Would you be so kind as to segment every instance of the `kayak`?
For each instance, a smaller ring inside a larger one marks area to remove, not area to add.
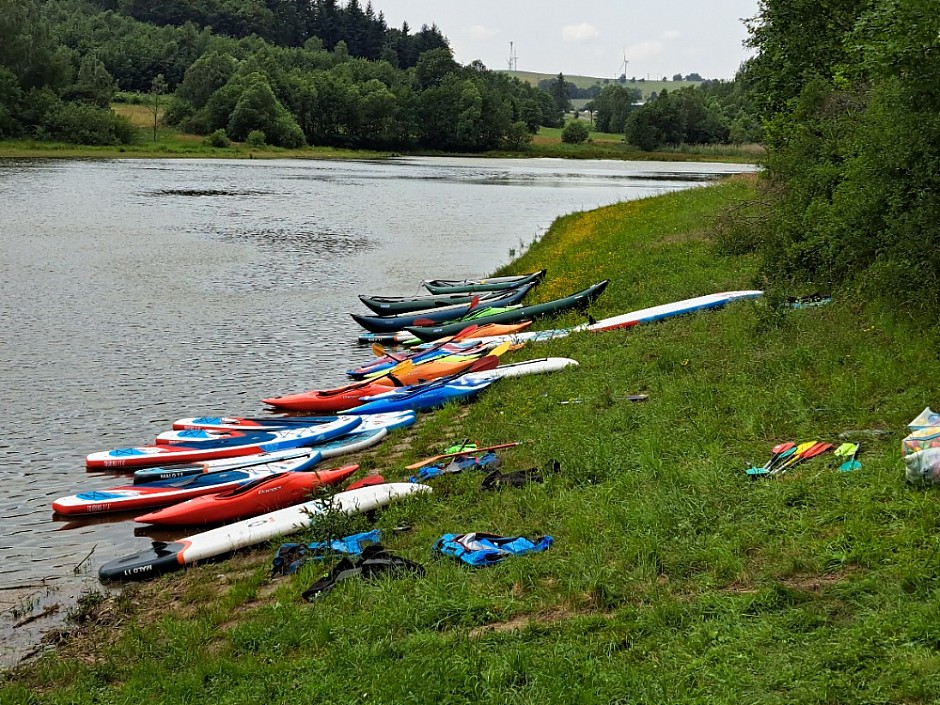
[[[366,364],[354,369],[347,370],[346,374],[352,378],[363,379],[381,372],[385,371],[407,360],[416,365],[428,361],[458,355],[471,355],[484,354],[494,346],[487,344],[482,344],[472,340],[460,341],[438,345],[426,350],[415,350],[408,352],[403,352],[395,356],[386,354]]]
[[[198,561],[220,556],[240,548],[262,543],[279,536],[304,529],[312,524],[318,516],[335,512],[348,514],[363,513],[386,505],[394,500],[431,491],[427,485],[408,483],[385,483],[335,494],[327,503],[320,500],[314,500],[197,534],[172,542],[154,541],[149,549],[104,563],[99,570],[99,578],[104,581],[115,580],[143,580],[176,570]]]
[[[287,472],[261,478],[238,486],[230,490],[201,496],[163,508],[134,518],[135,522],[170,526],[203,525],[239,520],[291,506],[310,499],[313,493],[325,484],[321,478],[322,472]],[[350,465],[324,473],[334,472],[343,476],[339,479],[345,479],[358,470],[359,465]]]
[[[585,307],[602,294],[610,280],[604,280],[583,290],[562,298],[538,304],[534,304],[476,319],[475,323],[510,323],[558,313],[572,309]],[[466,327],[466,322],[456,322],[434,326],[409,326],[405,329],[424,342],[459,333],[462,328]]]
[[[433,294],[443,294],[493,291],[522,286],[534,282],[540,282],[547,271],[543,269],[536,272],[524,275],[493,277],[480,279],[450,280],[437,279],[421,282],[424,287]]]
[[[390,387],[379,380],[359,382],[334,389],[322,390],[314,390],[277,397],[271,397],[263,399],[263,403],[284,410],[307,412],[345,412],[349,409],[359,404],[362,397],[387,391]]]
[[[425,343],[408,331],[397,331],[399,332],[383,334],[368,333],[360,334],[357,341],[361,344],[373,344],[377,343],[393,345],[428,345],[432,343]],[[462,335],[461,338],[472,339],[484,339],[490,336],[511,334],[524,329],[531,325],[533,321],[521,321],[513,324],[486,324],[475,327],[472,332]],[[453,336],[448,336],[438,340],[451,340]],[[468,327],[472,325],[468,322]]]
[[[130,468],[145,467],[175,463],[183,463],[230,457],[242,456],[309,445],[319,436],[315,426],[277,431],[260,431],[256,432],[240,431],[230,432],[229,437],[195,442],[157,444],[150,446],[130,447],[92,453],[86,457],[86,467],[90,469],[123,467]],[[351,423],[350,430],[356,425]]]
[[[334,416],[256,417],[241,417],[205,416],[201,417],[180,419],[172,423],[173,429],[256,430],[278,430],[292,427],[313,425],[319,423],[328,423],[344,418],[343,416]],[[384,427],[389,429],[410,425],[414,420],[414,415],[407,412],[397,412],[395,413],[371,415],[365,418],[360,417],[361,423],[352,429],[353,433]]]
[[[300,472],[312,469],[321,459],[320,451],[309,450],[303,455],[292,459],[271,461],[240,468],[226,469],[158,480],[142,484],[122,485],[98,491],[87,491],[55,500],[52,504],[53,510],[62,515],[85,515],[143,509],[170,504],[202,495],[226,490],[248,481],[289,471]],[[326,475],[326,482],[338,482],[342,477],[332,480]]]
[[[367,380],[331,390],[312,390],[291,395],[262,399],[264,403],[281,409],[306,412],[315,411],[323,412],[334,411],[341,411],[345,414],[354,413],[349,410],[360,404],[362,399],[387,392],[395,388],[388,377],[377,377],[373,381]],[[394,374],[395,381],[403,388],[413,385],[457,374],[474,369],[481,365],[487,367],[487,363],[482,362],[488,357],[495,357],[498,365],[498,356],[487,355],[482,357],[478,356],[450,361],[433,359],[425,363],[403,367]]]
[[[378,296],[359,295],[360,301],[377,315],[385,316],[409,313],[417,311],[427,311],[431,309],[469,303],[476,297],[481,305],[492,305],[492,301],[504,297],[507,289],[500,289],[492,291],[477,293],[434,294],[410,297]],[[513,288],[527,292],[539,282],[533,281],[528,284]]]
[[[223,439],[236,438],[246,433],[260,433],[267,432],[276,433],[290,430],[299,431],[308,431],[310,440],[302,445],[308,446],[327,441],[353,431],[363,422],[360,418],[355,421],[349,416],[337,416],[332,422],[321,424],[317,423],[306,426],[299,425],[283,427],[266,431],[251,428],[235,429],[213,429],[201,428],[173,429],[159,433],[154,441],[159,445],[189,444],[206,442]]]
[[[493,308],[504,308],[517,306],[534,284],[528,284],[505,293],[484,303],[471,301],[469,303],[392,315],[373,315],[349,314],[360,326],[371,332],[378,333],[385,333],[399,331],[410,325],[431,325],[442,322],[461,320],[478,312]]]
[[[408,409],[419,411],[435,409],[453,401],[461,402],[469,400],[492,383],[492,379],[461,382],[462,377],[455,379],[443,379],[393,390],[386,393],[365,398],[361,405],[348,410],[348,414],[369,414]]]

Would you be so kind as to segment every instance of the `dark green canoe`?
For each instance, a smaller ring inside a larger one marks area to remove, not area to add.
[[[480,305],[489,305],[495,299],[499,299],[511,292],[527,292],[536,285],[538,281],[533,281],[528,284],[515,286],[509,288],[477,293],[469,292],[454,294],[431,294],[423,296],[407,297],[359,295],[359,299],[377,315],[386,316],[404,314],[438,308],[471,303],[478,296]]]
[[[545,269],[525,275],[494,277],[472,280],[430,280],[422,283],[427,290],[433,294],[448,294],[491,291],[517,287],[540,280],[545,276]]]
[[[477,317],[470,321],[461,321],[434,326],[409,326],[404,329],[423,341],[431,341],[442,337],[455,335],[472,323],[480,326],[490,323],[512,323],[558,313],[575,308],[584,308],[600,295],[608,284],[610,280],[604,280],[581,291],[565,297],[547,302],[526,306],[487,316]]]

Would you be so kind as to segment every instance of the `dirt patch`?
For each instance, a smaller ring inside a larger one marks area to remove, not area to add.
[[[543,626],[560,623],[583,616],[598,616],[609,617],[613,615],[592,610],[579,610],[562,607],[558,607],[542,612],[519,615],[508,620],[489,624],[470,630],[469,637],[477,637],[491,633],[507,633],[528,627],[531,624]]]

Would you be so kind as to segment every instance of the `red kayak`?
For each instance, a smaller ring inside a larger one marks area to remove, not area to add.
[[[350,465],[326,471],[288,472],[258,479],[225,492],[201,496],[135,518],[135,522],[165,525],[195,525],[219,523],[253,517],[307,501],[317,488],[338,483],[346,479],[359,469],[359,465]]]
[[[279,397],[265,398],[262,402],[282,410],[324,413],[332,413],[344,411],[359,405],[363,397],[388,392],[392,388],[384,381],[376,380],[356,383],[333,389],[325,390],[313,390]]]

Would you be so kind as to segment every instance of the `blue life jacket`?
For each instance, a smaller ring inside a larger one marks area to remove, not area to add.
[[[492,471],[498,469],[502,464],[502,460],[492,451],[479,456],[469,456],[456,458],[446,464],[442,463],[429,465],[420,469],[417,474],[408,478],[409,482],[416,483],[421,483],[443,474],[456,473],[471,469],[478,469],[486,471]]]
[[[295,543],[284,543],[278,550],[273,560],[272,576],[277,574],[284,575],[292,574],[308,560],[319,560],[337,554],[359,556],[367,546],[380,543],[380,531],[376,529],[368,532],[360,533],[326,542],[312,542],[306,545]]]
[[[499,563],[507,557],[547,550],[553,543],[552,536],[542,536],[533,541],[523,537],[505,537],[484,533],[469,533],[467,534],[445,534],[434,545],[433,550],[440,554],[454,557],[470,565],[483,566]]]

